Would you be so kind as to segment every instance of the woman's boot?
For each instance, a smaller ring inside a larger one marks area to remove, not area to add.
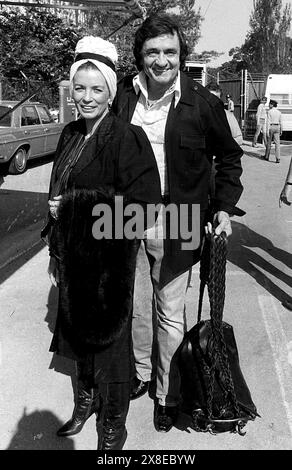
[[[101,412],[102,406],[102,399],[99,392],[97,387],[90,387],[87,382],[81,375],[81,371],[80,367],[77,367],[77,395],[76,402],[71,419],[67,422],[57,431],[57,435],[63,437],[74,435],[81,431],[85,423],[90,416],[95,413],[97,421],[99,420]]]
[[[98,442],[98,450],[122,450],[122,449],[127,437],[126,420],[129,408],[130,396],[130,383],[126,382],[127,383],[110,383],[108,384],[105,410],[101,435]]]

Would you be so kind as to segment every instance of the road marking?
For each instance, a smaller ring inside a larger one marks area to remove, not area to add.
[[[288,401],[287,397],[291,394],[291,367],[290,363],[291,357],[291,348],[288,348],[288,342],[280,319],[275,301],[271,296],[259,295],[258,300],[262,313],[265,326],[271,347],[275,366],[279,382],[280,389],[287,417],[291,436],[292,434],[292,403]]]

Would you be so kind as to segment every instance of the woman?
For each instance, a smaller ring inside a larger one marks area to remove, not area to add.
[[[142,205],[161,202],[159,176],[151,146],[142,129],[119,120],[109,109],[116,93],[116,74],[113,66],[118,57],[114,45],[100,38],[89,36],[80,40],[76,47],[75,61],[70,70],[70,90],[80,118],[65,127],[59,141],[51,177],[49,202],[50,214],[49,242],[51,257],[49,272],[59,283],[59,305],[56,326],[50,350],[77,361],[77,400],[71,419],[56,433],[60,436],[69,436],[80,432],[87,419],[95,412],[98,423],[102,417],[98,449],[109,450],[122,449],[127,434],[125,424],[129,406],[130,382],[134,374],[132,356],[131,331],[132,300],[136,255],[139,241],[123,238],[114,240],[106,234],[104,238],[93,236],[93,209],[99,202],[114,210],[114,195],[124,196],[123,202],[135,202]],[[105,398],[100,392],[106,388]]]

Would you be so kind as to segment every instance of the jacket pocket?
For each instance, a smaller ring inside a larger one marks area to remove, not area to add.
[[[201,171],[207,163],[206,154],[206,141],[204,135],[183,135],[183,133],[180,137],[180,145],[179,154],[180,164],[184,171],[189,172],[189,171],[198,173],[198,171]]]
[[[204,149],[206,148],[206,144],[205,137],[204,135],[183,135],[183,133],[180,137],[180,147],[182,148],[197,149]]]

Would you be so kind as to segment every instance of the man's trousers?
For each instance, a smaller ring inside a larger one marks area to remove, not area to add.
[[[269,160],[270,153],[272,140],[273,141],[275,142],[275,157],[277,162],[280,161],[280,126],[277,124],[271,124],[270,126],[268,140],[265,156],[266,159]]]
[[[174,356],[177,349],[181,343],[186,329],[185,308],[185,297],[191,273],[191,269],[181,274],[165,285],[161,281],[161,264],[164,254],[164,245],[162,237],[153,232],[159,225],[161,229],[161,219],[159,215],[155,228],[146,230],[147,236],[141,243],[137,258],[134,306],[132,334],[137,376],[140,380],[148,381],[156,375],[156,396],[160,405],[174,406],[178,404],[180,392],[180,379],[176,360]]]

